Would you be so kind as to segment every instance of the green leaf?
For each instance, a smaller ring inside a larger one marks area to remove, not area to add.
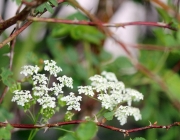
[[[45,3],[44,3],[40,5],[36,8],[36,11],[41,13],[44,12],[45,9],[51,13],[55,12],[54,11],[51,5],[47,2]]]
[[[57,0],[49,0],[50,3],[55,6],[58,6]]]
[[[87,41],[87,42],[99,45],[100,44],[102,39],[104,39],[104,35],[94,27],[87,26],[77,25],[76,26],[75,25],[73,29],[72,27],[70,34],[72,38],[76,40],[80,40]]]
[[[132,140],[146,140],[146,139],[141,137],[137,137]]]
[[[15,3],[18,5],[20,5],[22,0],[12,0],[17,2]]]
[[[14,78],[13,80],[12,78],[13,72],[8,69],[4,68],[0,68],[2,69],[2,71],[0,75],[2,78],[3,83],[9,87],[11,87],[15,82]]]
[[[78,138],[78,140],[91,140],[95,135],[98,129],[95,123],[93,122],[88,122],[80,124],[78,128],[77,129],[76,133]]]
[[[58,139],[59,140],[78,140],[73,134],[69,133],[64,136]]]
[[[172,94],[171,93],[171,97],[175,99],[180,101],[180,95],[179,90],[180,92],[180,85],[179,87],[180,83],[180,76],[172,71],[168,70],[165,72],[165,76],[164,80],[165,82],[168,86],[168,87]]]
[[[47,3],[44,3],[45,7],[47,10],[48,11],[52,14],[54,11],[52,7]]]
[[[11,134],[12,126],[9,124],[5,127],[0,128],[0,140],[7,140],[11,139]]]
[[[68,35],[70,31],[71,27],[71,26],[63,24],[60,25],[55,27],[54,27],[51,34],[53,37],[62,37]]]
[[[113,111],[109,112],[104,113],[103,117],[104,116],[107,120],[112,120],[114,115],[114,112]]]
[[[74,116],[74,113],[73,113],[69,111],[67,111],[64,118],[65,118],[65,121],[71,121],[73,116]]]
[[[45,7],[45,5],[43,4],[41,5],[39,5],[36,9],[36,11],[42,13],[44,11]]]
[[[21,90],[21,84],[19,83],[15,83],[17,84],[13,84],[10,88],[9,90],[12,94],[15,90]]]
[[[168,46],[176,46],[177,44],[177,42],[173,36],[174,35],[168,34],[164,36],[165,45]]]
[[[64,97],[61,93],[58,97],[58,106],[63,107],[66,105],[66,102],[61,100],[62,97]]]
[[[55,12],[54,11],[52,6],[53,4],[54,6],[58,6],[58,4],[57,0],[48,0],[48,2],[46,2],[38,6],[36,9],[37,12],[44,12],[45,9],[51,13]],[[52,4],[52,5],[51,5],[51,4]]]
[[[12,119],[13,118],[13,114],[9,112],[4,108],[3,107],[2,105],[0,108],[0,113],[1,111],[0,116],[0,122],[3,122],[7,120],[8,119]]]

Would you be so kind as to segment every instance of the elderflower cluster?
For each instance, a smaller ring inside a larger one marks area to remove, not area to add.
[[[131,107],[132,101],[139,101],[143,99],[143,95],[139,92],[133,89],[127,88],[125,88],[125,86],[122,81],[118,81],[114,73],[104,71],[104,72],[101,73],[101,75],[95,75],[89,78],[91,81],[91,85],[89,86],[79,86],[78,89],[79,94],[85,93],[83,94],[91,96],[93,97],[95,93],[94,92],[98,93],[97,98],[101,103],[102,107],[110,111],[112,111],[114,112],[114,116],[119,120],[121,125],[125,124],[127,121],[127,117],[130,116],[134,116],[134,117],[136,121],[141,119],[141,115],[139,109],[137,108]],[[124,104],[126,101],[128,106],[122,106],[123,102]]]
[[[56,100],[60,94],[64,93],[63,92],[63,87],[67,86],[65,87],[73,88],[73,79],[70,77],[65,76],[65,75],[61,77],[57,77],[57,75],[62,69],[56,65],[56,62],[52,60],[50,61],[45,59],[44,64],[44,70],[49,72],[49,77],[48,77],[44,74],[42,74],[38,73],[39,67],[37,66],[33,66],[29,65],[22,67],[23,69],[20,73],[27,77],[32,78],[33,84],[33,86],[32,91],[26,90],[17,90],[13,91],[14,95],[12,99],[13,102],[17,102],[17,104],[22,106],[27,109],[27,108],[31,106],[32,104],[37,102],[41,107],[42,105],[42,110],[44,109],[44,113],[43,111],[41,111],[42,115],[47,113],[45,113],[45,111],[49,110],[51,112],[55,113],[54,110],[56,106]],[[70,93],[70,95],[64,97],[60,100],[67,102],[68,107],[68,111],[74,109],[80,111],[80,105],[79,101],[81,101],[81,96],[75,97],[74,94]],[[52,75],[53,77],[57,79],[56,81],[58,82],[53,82],[50,86],[49,81]]]

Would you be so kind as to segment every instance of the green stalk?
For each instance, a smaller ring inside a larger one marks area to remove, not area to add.
[[[88,74],[89,76],[93,75],[92,63],[92,59],[91,56],[92,58],[91,53],[90,44],[88,42],[84,41],[83,42],[85,52],[85,56],[87,61],[87,66]]]

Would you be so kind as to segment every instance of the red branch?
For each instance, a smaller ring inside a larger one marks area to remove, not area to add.
[[[137,132],[138,131],[142,131],[144,130],[156,128],[167,129],[167,130],[171,128],[172,127],[176,126],[180,126],[180,122],[174,122],[173,124],[165,125],[159,125],[155,124],[157,123],[151,124],[148,126],[143,127],[139,128],[130,129],[128,130],[122,129],[115,127],[103,124],[104,123],[96,122],[96,124],[97,126],[112,130],[112,131],[116,131],[126,134],[124,135],[129,135],[129,133]],[[80,124],[85,122],[87,121],[81,120],[76,120],[72,121],[62,122],[51,124],[34,125],[32,124],[10,124],[11,126],[15,128],[26,129],[38,129],[36,128],[41,129],[46,128],[57,127],[66,125],[75,124]],[[4,127],[8,125],[10,123],[6,123],[0,122],[0,127]]]
[[[139,25],[152,26],[166,28],[176,31],[177,29],[171,26],[171,24],[169,24],[158,22],[152,22],[136,21],[132,22],[118,23],[104,23],[100,22],[98,23],[86,21],[70,20],[58,19],[52,18],[48,18],[30,17],[30,15],[27,19],[31,21],[38,22],[44,22],[61,23],[67,24],[80,25],[96,26],[98,25],[106,27],[122,27],[135,25]]]

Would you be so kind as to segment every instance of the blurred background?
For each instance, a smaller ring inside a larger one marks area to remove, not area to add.
[[[142,115],[142,120],[135,122],[133,117],[128,117],[128,123],[121,127],[119,122],[115,119],[106,124],[125,129],[131,129],[139,127],[147,126],[155,122],[159,125],[167,125],[180,120],[180,66],[180,30],[174,31],[162,28],[146,26],[129,26],[121,28],[111,27],[109,29],[116,38],[123,43],[130,52],[135,60],[137,59],[140,64],[147,69],[145,74],[143,70],[133,64],[128,55],[120,45],[100,31],[97,27],[88,26],[51,23],[33,22],[23,33],[18,36],[15,47],[13,65],[13,76],[17,81],[22,79],[20,73],[22,65],[29,64],[42,66],[42,62],[47,59],[56,61],[63,70],[59,75],[66,75],[73,78],[74,82],[74,87],[73,92],[77,93],[77,86],[82,85],[87,85],[90,81],[87,79],[94,74],[99,74],[104,70],[115,73],[119,81],[123,81],[126,86],[142,92],[144,96],[144,100],[138,103],[134,102],[133,106],[140,108]],[[83,0],[77,0],[84,8],[103,22],[116,23],[136,21],[171,23],[173,27],[179,28],[179,0],[152,0],[148,1],[144,0],[93,0],[89,1]],[[135,137],[143,137],[149,140],[180,140],[179,127],[174,127],[168,130],[160,129],[151,129],[132,133],[127,138],[121,133],[105,129],[99,127],[98,135],[93,140],[112,140],[123,139],[128,140]],[[0,107],[0,122],[4,121],[5,117],[10,123],[32,123],[25,113],[14,103],[11,103],[12,93],[8,92],[5,97]],[[65,3],[55,8],[53,13],[46,12],[43,17],[61,18],[73,20],[91,20],[80,11]],[[99,103],[87,98],[81,103],[82,112],[78,112],[73,119],[82,119],[87,115],[92,116],[99,108]],[[18,7],[16,3],[10,0],[0,0],[0,11],[1,15],[4,20],[14,16]],[[57,139],[66,132],[53,129],[49,129],[45,134],[41,129],[34,138],[36,139]],[[10,48],[6,46],[0,49],[0,67],[8,67],[9,63],[8,53]],[[27,139],[30,132],[29,130],[19,130],[12,133],[12,139]],[[61,108],[48,123],[63,121],[65,108]],[[11,26],[0,37],[1,42],[9,36],[15,26]],[[69,125],[62,128],[72,130],[76,128],[76,125]],[[5,86],[1,82],[0,89],[1,94]],[[21,88],[26,89],[31,88],[31,86],[26,84]],[[65,92],[69,93],[70,89]]]

